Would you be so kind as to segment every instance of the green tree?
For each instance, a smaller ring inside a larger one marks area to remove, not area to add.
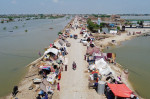
[[[25,30],[25,32],[28,32],[28,30]]]
[[[91,21],[91,19],[89,19],[87,20],[88,28],[89,30],[93,32],[98,31],[96,30],[101,29],[106,26],[106,23],[100,23],[100,25],[98,25],[98,24]]]
[[[2,20],[1,23],[4,23],[4,20]]]
[[[142,21],[137,21],[137,25],[138,23],[142,28],[143,26],[144,21],[140,20]]]
[[[137,24],[140,24],[140,21],[137,21]]]
[[[15,29],[18,29],[18,26],[15,26]]]
[[[118,26],[117,25],[117,30],[121,31],[120,30],[120,27]]]
[[[100,23],[100,27],[102,28],[106,26],[106,23]]]
[[[94,22],[91,21],[91,19],[88,19],[87,22],[89,30],[93,32],[100,27],[99,26],[99,25],[94,23]]]
[[[143,26],[144,21],[140,21],[139,25]]]
[[[10,21],[13,21],[14,20],[13,17],[8,17],[9,22]]]

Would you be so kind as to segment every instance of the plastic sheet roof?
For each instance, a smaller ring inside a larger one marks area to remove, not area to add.
[[[119,97],[130,98],[131,97],[131,93],[132,94],[134,93],[124,84],[113,84],[107,83],[109,87],[114,94],[114,95]]]

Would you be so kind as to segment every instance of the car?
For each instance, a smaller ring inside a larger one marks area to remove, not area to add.
[[[80,40],[80,43],[84,43],[82,42],[86,41],[88,40],[84,38]]]

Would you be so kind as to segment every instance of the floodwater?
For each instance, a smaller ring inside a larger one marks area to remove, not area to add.
[[[67,24],[69,21],[70,23],[70,19],[66,19],[66,17],[62,18],[56,19],[44,19],[32,20],[15,22],[5,23],[0,23],[0,97],[4,96],[8,94],[13,91],[12,90],[13,86],[18,84],[22,77],[25,73],[26,71],[25,66],[36,59],[39,58],[39,51],[40,51],[42,55],[44,51],[44,48],[48,47],[50,43],[54,43],[53,42],[57,37],[57,33],[63,29]],[[49,28],[53,28],[54,29],[49,29]],[[25,30],[28,30],[26,33]],[[3,28],[6,27],[5,29]]]
[[[150,19],[150,16],[121,16],[122,19]]]
[[[123,42],[122,45],[115,47],[113,47],[106,51],[107,52],[112,52],[116,53],[117,56],[116,61],[121,64],[124,68],[128,68],[129,70],[129,80],[138,94],[146,99],[150,99],[150,93],[149,95],[150,85],[149,87],[150,81],[150,36],[148,37],[141,37],[143,36],[132,39],[133,40]]]

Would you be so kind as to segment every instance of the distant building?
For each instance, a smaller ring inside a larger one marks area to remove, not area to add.
[[[110,34],[117,34],[119,32],[116,30],[110,30]]]
[[[111,23],[108,25],[111,27],[115,27],[115,24]]]
[[[120,15],[111,15],[111,18],[114,19],[120,19]]]
[[[97,23],[98,19],[99,18],[92,17],[90,18],[92,22]]]
[[[117,22],[115,21],[120,21],[120,15],[111,15],[111,20]]]

